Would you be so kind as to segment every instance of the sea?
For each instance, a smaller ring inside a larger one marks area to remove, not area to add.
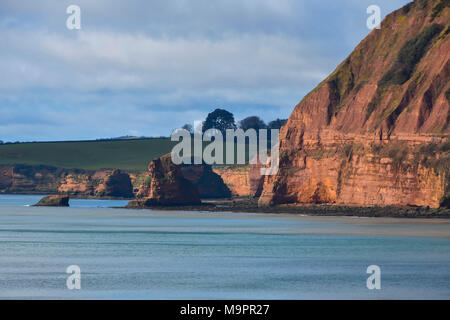
[[[450,299],[450,221],[442,219],[412,219],[337,217],[318,217],[290,214],[272,214],[188,211],[134,210],[122,208],[128,201],[114,200],[70,199],[70,207],[32,207],[43,195],[0,195],[0,299]]]

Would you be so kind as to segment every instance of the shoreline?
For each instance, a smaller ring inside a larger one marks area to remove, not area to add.
[[[213,199],[203,200],[202,205],[154,206],[144,207],[130,203],[124,208],[138,210],[145,209],[165,211],[177,211],[181,210],[188,211],[230,212],[260,213],[275,214],[283,214],[302,215],[314,217],[328,217],[332,216],[343,217],[361,217],[384,218],[414,218],[437,219],[450,219],[450,209],[444,208],[410,207],[396,207],[392,206],[380,207],[375,206],[369,207],[322,205],[315,204],[309,205],[289,205],[267,206],[258,206],[257,199],[241,198],[233,199]]]
[[[126,200],[131,201],[135,199],[135,198],[116,197],[106,196],[100,196],[102,197],[89,195],[77,194],[75,195],[51,192],[44,193],[40,192],[28,192],[20,193],[22,192],[10,193],[4,193],[0,192],[0,195],[16,195],[20,196],[21,195],[40,196],[45,197],[43,196],[56,195],[67,196],[71,199],[83,199],[104,200]]]
[[[210,218],[229,219],[233,221],[237,219],[237,224],[225,225],[225,233],[251,233],[317,235],[355,236],[393,236],[450,238],[450,215],[441,213],[437,215],[431,208],[426,215],[419,210],[415,215],[404,211],[411,208],[373,208],[341,207],[317,205],[311,206],[265,207],[257,208],[254,200],[252,208],[243,198],[240,202],[235,200],[211,200],[199,206],[160,206],[132,209],[121,206],[111,207],[64,207],[69,210],[57,211],[58,207],[40,208],[39,214],[64,217],[71,216],[75,219],[85,216],[93,215],[99,219],[100,223],[107,223],[112,214],[115,218],[139,217],[143,218],[174,219],[190,220]],[[270,228],[246,228],[247,222],[242,224],[238,222],[247,220],[267,221],[268,227],[274,220],[276,229],[281,224],[288,226],[277,231]],[[16,210],[1,212],[12,215],[16,212],[23,214],[35,216],[36,212],[27,210],[21,211],[21,206],[15,205]]]
[[[82,195],[68,195],[70,199],[105,200],[125,200],[130,202],[126,206],[122,207],[111,207],[116,208],[138,210],[181,211],[233,212],[298,215],[303,215],[313,217],[362,217],[385,218],[401,218],[450,219],[450,209],[446,208],[410,207],[388,206],[384,207],[374,206],[367,207],[353,206],[342,206],[327,204],[280,205],[272,206],[258,206],[258,202],[256,198],[238,197],[230,199],[202,199],[202,204],[198,205],[177,205],[141,206],[131,203],[137,198],[109,197],[101,197]],[[50,194],[32,193],[0,193],[0,195],[38,195],[43,197]]]

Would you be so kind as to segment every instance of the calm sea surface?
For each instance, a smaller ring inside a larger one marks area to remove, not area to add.
[[[135,210],[110,208],[125,205],[127,201],[95,200],[70,200],[70,208],[29,207],[39,200],[42,196],[14,195],[0,195],[0,298],[115,299],[385,299],[450,299],[450,224],[448,220],[436,221],[358,218],[318,218],[292,215]],[[81,270],[81,290],[68,290],[66,284],[67,276],[66,267],[77,264]],[[366,285],[368,265],[378,265],[381,269],[381,290],[368,290]]]

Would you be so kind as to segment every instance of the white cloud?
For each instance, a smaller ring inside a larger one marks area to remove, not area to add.
[[[71,38],[45,32],[3,31],[0,34],[12,55],[1,53],[0,72],[11,76],[0,80],[0,89],[39,87],[58,89],[63,88],[93,91],[103,89],[119,90],[134,89],[163,90],[178,90],[234,89],[239,90],[256,88],[267,89],[295,87],[305,83],[318,82],[329,71],[330,63],[309,44],[281,35],[243,35],[214,40],[207,39],[153,38],[143,35],[121,34],[102,32],[79,32],[77,37]]]
[[[295,104],[320,81],[325,78],[367,33],[365,7],[371,0],[316,1],[302,0],[172,0],[165,1],[79,0],[75,3],[81,7],[82,31],[68,31],[65,26],[66,8],[73,0],[1,0],[0,5],[0,139],[6,140],[72,139],[116,136],[136,131],[144,135],[163,135],[187,122],[203,118],[215,107],[224,107],[235,113],[237,120],[249,115],[260,115],[267,121],[280,117],[287,117]],[[406,0],[379,0],[384,14],[408,1]]]

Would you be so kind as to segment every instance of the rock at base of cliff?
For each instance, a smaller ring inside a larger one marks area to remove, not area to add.
[[[445,198],[444,196],[441,202],[440,205],[441,208],[445,208],[450,209],[450,196],[445,196]]]
[[[149,166],[148,173],[148,181],[141,188],[138,193],[138,197],[143,198],[138,201],[144,204],[144,206],[172,206],[193,205],[197,205],[201,204],[200,196],[197,188],[188,180],[183,176],[180,165],[177,165],[172,162],[170,154],[168,154],[159,158],[152,160]]]
[[[68,196],[58,195],[51,195],[43,198],[36,204],[33,206],[42,206],[61,207],[68,207],[69,205],[69,198]]]
[[[113,197],[128,198],[133,198],[134,196],[133,192],[133,188],[129,174],[126,173],[118,169],[116,169],[106,178],[105,183],[104,190],[97,195],[102,196]]]
[[[207,164],[201,164],[199,165],[183,165],[181,169],[183,176],[193,184],[198,190],[199,194],[201,198],[212,198],[216,199],[223,198],[231,198],[231,191],[224,182],[220,175],[219,175],[213,171],[211,166]]]
[[[161,199],[147,198],[142,198],[140,199],[136,199],[129,202],[126,206],[126,208],[135,209],[155,208],[160,207],[193,207],[202,206],[202,205],[201,201],[195,201],[189,202],[185,201],[181,202],[167,201],[161,201]]]

